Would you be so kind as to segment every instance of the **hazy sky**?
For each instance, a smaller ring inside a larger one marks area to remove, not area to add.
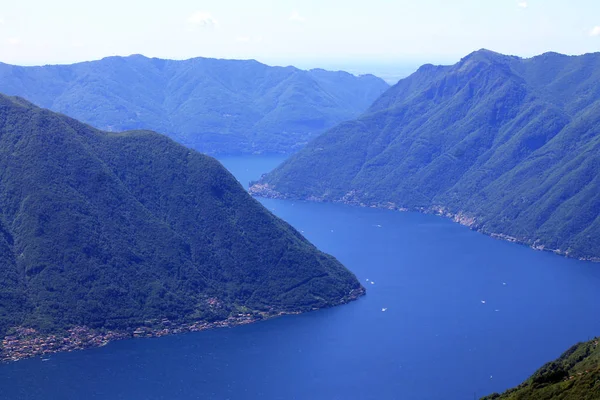
[[[181,59],[199,56],[226,58],[253,58],[272,64],[325,64],[351,62],[378,63],[454,61],[474,50],[482,48],[528,57],[548,50],[571,54],[600,51],[600,0],[270,0],[99,0],[20,0],[4,1],[0,10],[0,61],[25,65],[70,62],[137,53],[155,57]]]

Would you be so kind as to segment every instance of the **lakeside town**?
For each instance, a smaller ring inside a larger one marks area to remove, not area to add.
[[[146,321],[154,325],[139,327],[132,331],[113,331],[101,332],[82,326],[77,326],[68,330],[65,336],[50,335],[43,336],[33,328],[17,328],[13,334],[5,337],[2,342],[2,347],[0,351],[0,361],[5,362],[16,361],[27,358],[47,355],[59,352],[66,352],[104,346],[112,341],[130,338],[143,338],[158,337],[187,332],[193,332],[216,328],[232,327],[247,324],[261,320],[287,314],[297,314],[298,312],[287,313],[281,312],[274,314],[265,312],[256,314],[239,314],[220,321],[212,322],[200,322],[180,325],[173,323],[167,319],[163,319],[157,324],[153,321]]]
[[[201,321],[187,324],[179,324],[166,319],[145,321],[145,325],[132,330],[124,331],[104,331],[94,330],[84,326],[76,326],[67,330],[64,336],[52,335],[44,336],[33,328],[17,327],[11,335],[7,335],[1,342],[0,351],[0,362],[10,362],[39,356],[43,357],[53,353],[74,351],[103,346],[112,341],[133,338],[149,338],[189,332],[197,332],[210,329],[235,327],[285,315],[297,315],[302,311],[277,311],[272,309],[268,311],[258,311],[251,313],[240,313],[230,316],[226,319],[212,322]],[[354,300],[366,293],[363,287],[351,291],[341,302],[346,302]],[[216,298],[212,298],[207,300],[210,306],[220,307],[220,304]]]

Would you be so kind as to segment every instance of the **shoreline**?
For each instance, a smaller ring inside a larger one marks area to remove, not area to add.
[[[548,248],[544,245],[539,243],[539,239],[534,240],[527,238],[518,238],[506,234],[486,231],[478,226],[476,217],[469,214],[463,211],[459,211],[455,213],[448,211],[446,207],[442,206],[420,207],[412,208],[400,207],[391,202],[366,204],[358,200],[354,191],[350,192],[340,199],[334,200],[326,200],[312,195],[305,198],[299,198],[285,195],[271,188],[268,183],[255,183],[247,190],[253,197],[259,197],[282,200],[290,200],[337,204],[342,204],[364,208],[388,209],[392,211],[409,212],[417,212],[423,214],[434,215],[450,219],[454,222],[467,227],[472,230],[493,238],[523,245],[537,251],[544,251],[553,253],[562,256],[566,258],[589,262],[600,263],[600,257],[580,257],[572,256],[567,252],[557,249]]]
[[[29,358],[49,356],[56,353],[90,349],[104,346],[113,341],[137,338],[149,338],[221,328],[231,328],[267,320],[287,315],[297,315],[307,312],[316,311],[322,308],[314,308],[308,311],[263,311],[251,313],[240,313],[234,316],[230,316],[226,319],[212,322],[200,321],[189,323],[176,323],[167,319],[147,321],[149,325],[141,326],[133,330],[111,331],[102,331],[84,326],[75,326],[68,329],[64,335],[42,335],[33,328],[17,327],[14,334],[6,335],[0,343],[0,363],[14,362]],[[325,308],[346,304],[359,298],[366,294],[366,290],[362,285],[349,293],[337,303]]]

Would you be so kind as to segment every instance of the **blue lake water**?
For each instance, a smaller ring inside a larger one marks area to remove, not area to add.
[[[295,316],[290,316],[241,327],[200,332],[153,339],[138,339],[116,342],[99,349],[52,355],[49,361],[33,359],[0,366],[0,399],[356,399],[469,400],[519,384],[545,362],[556,357],[573,344],[600,334],[600,265],[568,259],[490,238],[439,217],[330,204],[269,200],[261,200],[266,207],[298,229],[322,250],[334,255],[357,275],[368,290],[367,296],[348,305]],[[221,160],[245,185],[277,164],[282,157],[240,157]]]

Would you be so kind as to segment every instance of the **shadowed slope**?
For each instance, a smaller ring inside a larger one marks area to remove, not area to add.
[[[304,311],[348,301],[350,292],[361,288],[355,277],[333,258],[320,252],[289,225],[274,216],[248,195],[235,179],[214,159],[197,153],[153,132],[135,131],[116,134],[101,132],[74,120],[36,107],[19,99],[0,96],[0,271],[0,335],[16,324],[52,333],[77,324],[94,328],[129,329],[150,319],[165,318],[180,322],[222,319],[235,312],[257,310]]]

